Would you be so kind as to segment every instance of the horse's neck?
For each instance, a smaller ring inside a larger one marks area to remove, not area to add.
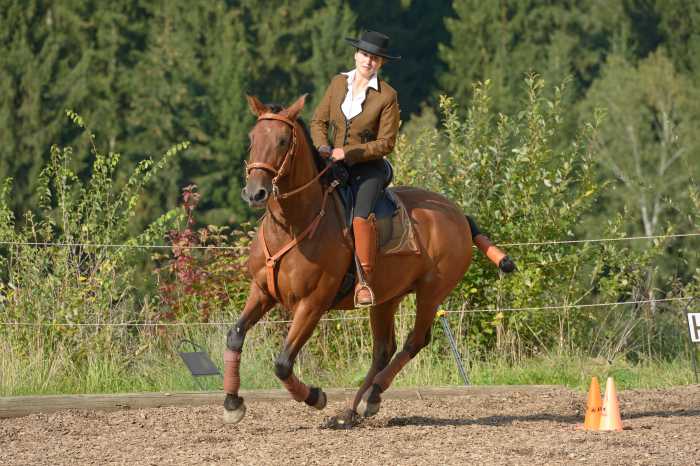
[[[301,191],[285,199],[272,198],[268,204],[267,211],[269,220],[265,227],[278,235],[295,237],[306,229],[320,212],[323,199],[323,189],[319,180]],[[291,191],[307,183],[318,174],[310,153],[294,154],[296,159],[291,168],[289,175],[280,180],[279,187],[281,194]],[[308,150],[308,146],[302,145],[303,150]]]

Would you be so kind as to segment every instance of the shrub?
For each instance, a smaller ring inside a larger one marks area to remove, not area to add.
[[[502,244],[518,264],[518,272],[506,278],[481,254],[476,254],[472,267],[446,305],[454,310],[489,309],[494,312],[461,315],[458,325],[466,344],[472,348],[507,350],[515,357],[557,348],[561,351],[581,347],[613,356],[623,350],[617,344],[630,330],[624,325],[615,325],[607,318],[614,314],[616,324],[627,322],[640,311],[626,308],[580,309],[566,306],[605,301],[624,301],[652,295],[646,278],[655,258],[663,251],[659,243],[637,253],[623,243],[597,243],[510,245],[506,243],[526,243],[573,239],[587,234],[578,228],[582,218],[595,207],[595,201],[605,186],[596,182],[594,170],[596,155],[593,151],[595,135],[602,122],[598,113],[581,128],[573,141],[562,141],[559,134],[566,134],[563,117],[565,84],[555,89],[552,101],[543,97],[544,82],[534,74],[526,79],[527,97],[523,110],[511,117],[491,111],[488,82],[475,86],[472,104],[463,118],[451,97],[441,97],[442,128],[425,128],[413,142],[402,136],[398,142],[395,155],[397,183],[420,186],[443,194],[454,201],[479,224],[483,232]],[[501,312],[503,308],[546,307],[565,306],[549,311],[523,312]],[[606,234],[612,236],[623,235],[619,217],[610,221]],[[592,334],[600,337],[591,343]]]
[[[22,222],[17,222],[8,206],[8,198],[11,192],[11,180],[5,180],[0,195],[0,238],[2,242],[2,285],[0,291],[2,306],[0,332],[20,348],[31,351],[38,339],[46,352],[60,348],[79,361],[92,351],[107,351],[119,338],[124,345],[128,335],[126,325],[130,322],[143,320],[142,303],[136,302],[135,285],[136,265],[142,262],[143,244],[148,245],[161,239],[180,214],[175,210],[168,212],[150,224],[141,234],[134,236],[128,234],[130,220],[135,216],[145,187],[152,177],[190,144],[185,142],[172,146],[159,160],[143,159],[124,183],[117,185],[115,174],[121,156],[115,153],[104,154],[97,149],[94,136],[87,130],[86,135],[94,158],[90,177],[86,180],[79,179],[72,167],[72,148],[51,147],[49,162],[40,175],[40,209],[36,212],[27,211]],[[70,110],[67,115],[80,128],[86,128],[82,118]]]
[[[240,229],[229,232],[228,228],[211,225],[196,230],[194,212],[200,199],[196,185],[190,185],[183,189],[183,207],[185,214],[184,225],[169,232],[168,237],[171,244],[171,254],[157,254],[152,257],[161,265],[155,269],[158,285],[158,296],[161,306],[158,317],[162,320],[185,322],[208,322],[213,312],[219,311],[228,305],[242,310],[248,288],[248,280],[245,267],[250,239],[254,232],[250,232],[250,224],[243,224]],[[219,312],[219,317],[225,313]]]

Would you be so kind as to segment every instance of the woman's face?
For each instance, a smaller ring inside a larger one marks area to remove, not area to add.
[[[376,73],[377,73],[384,63],[385,58],[358,49],[354,55],[357,72],[365,79],[369,79]]]

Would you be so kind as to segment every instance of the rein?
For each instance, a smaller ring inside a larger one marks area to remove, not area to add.
[[[265,113],[258,116],[258,121],[265,120],[275,120],[283,122],[292,128],[292,139],[279,170],[270,164],[262,162],[246,163],[246,174],[248,178],[252,170],[257,169],[261,169],[272,173],[274,177],[272,180],[273,194],[277,199],[284,199],[300,192],[310,186],[322,176],[331,168],[332,164],[329,164],[307,183],[291,191],[281,194],[277,183],[279,179],[286,175],[290,160],[293,156],[297,143],[297,136],[296,127],[293,121],[285,116],[273,113]]]
[[[265,113],[258,116],[258,121],[265,120],[276,120],[281,121],[290,126],[292,130],[292,140],[282,162],[279,169],[269,164],[261,162],[246,163],[246,173],[248,178],[252,170],[261,169],[272,173],[274,177],[272,181],[273,195],[279,199],[285,199],[306,189],[315,182],[332,167],[332,163],[327,166],[308,182],[299,187],[285,193],[280,193],[277,183],[279,179],[286,175],[297,145],[297,134],[296,127],[293,121],[285,116],[273,113]],[[273,298],[279,301],[279,293],[275,273],[280,260],[284,255],[307,237],[312,238],[321,220],[325,215],[325,208],[327,200],[332,191],[338,186],[338,181],[334,180],[324,192],[320,211],[311,223],[301,234],[281,248],[274,256],[270,252],[265,239],[264,230],[264,222],[261,223],[259,232],[266,260],[266,277],[268,290]]]

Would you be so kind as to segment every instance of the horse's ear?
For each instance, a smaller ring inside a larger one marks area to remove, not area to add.
[[[250,108],[252,112],[255,116],[259,116],[262,114],[270,112],[270,109],[261,102],[257,97],[253,96],[246,95],[247,100]]]
[[[296,101],[285,110],[286,116],[292,120],[296,119],[299,114],[304,107],[306,98],[309,94],[304,94],[299,97]]]

